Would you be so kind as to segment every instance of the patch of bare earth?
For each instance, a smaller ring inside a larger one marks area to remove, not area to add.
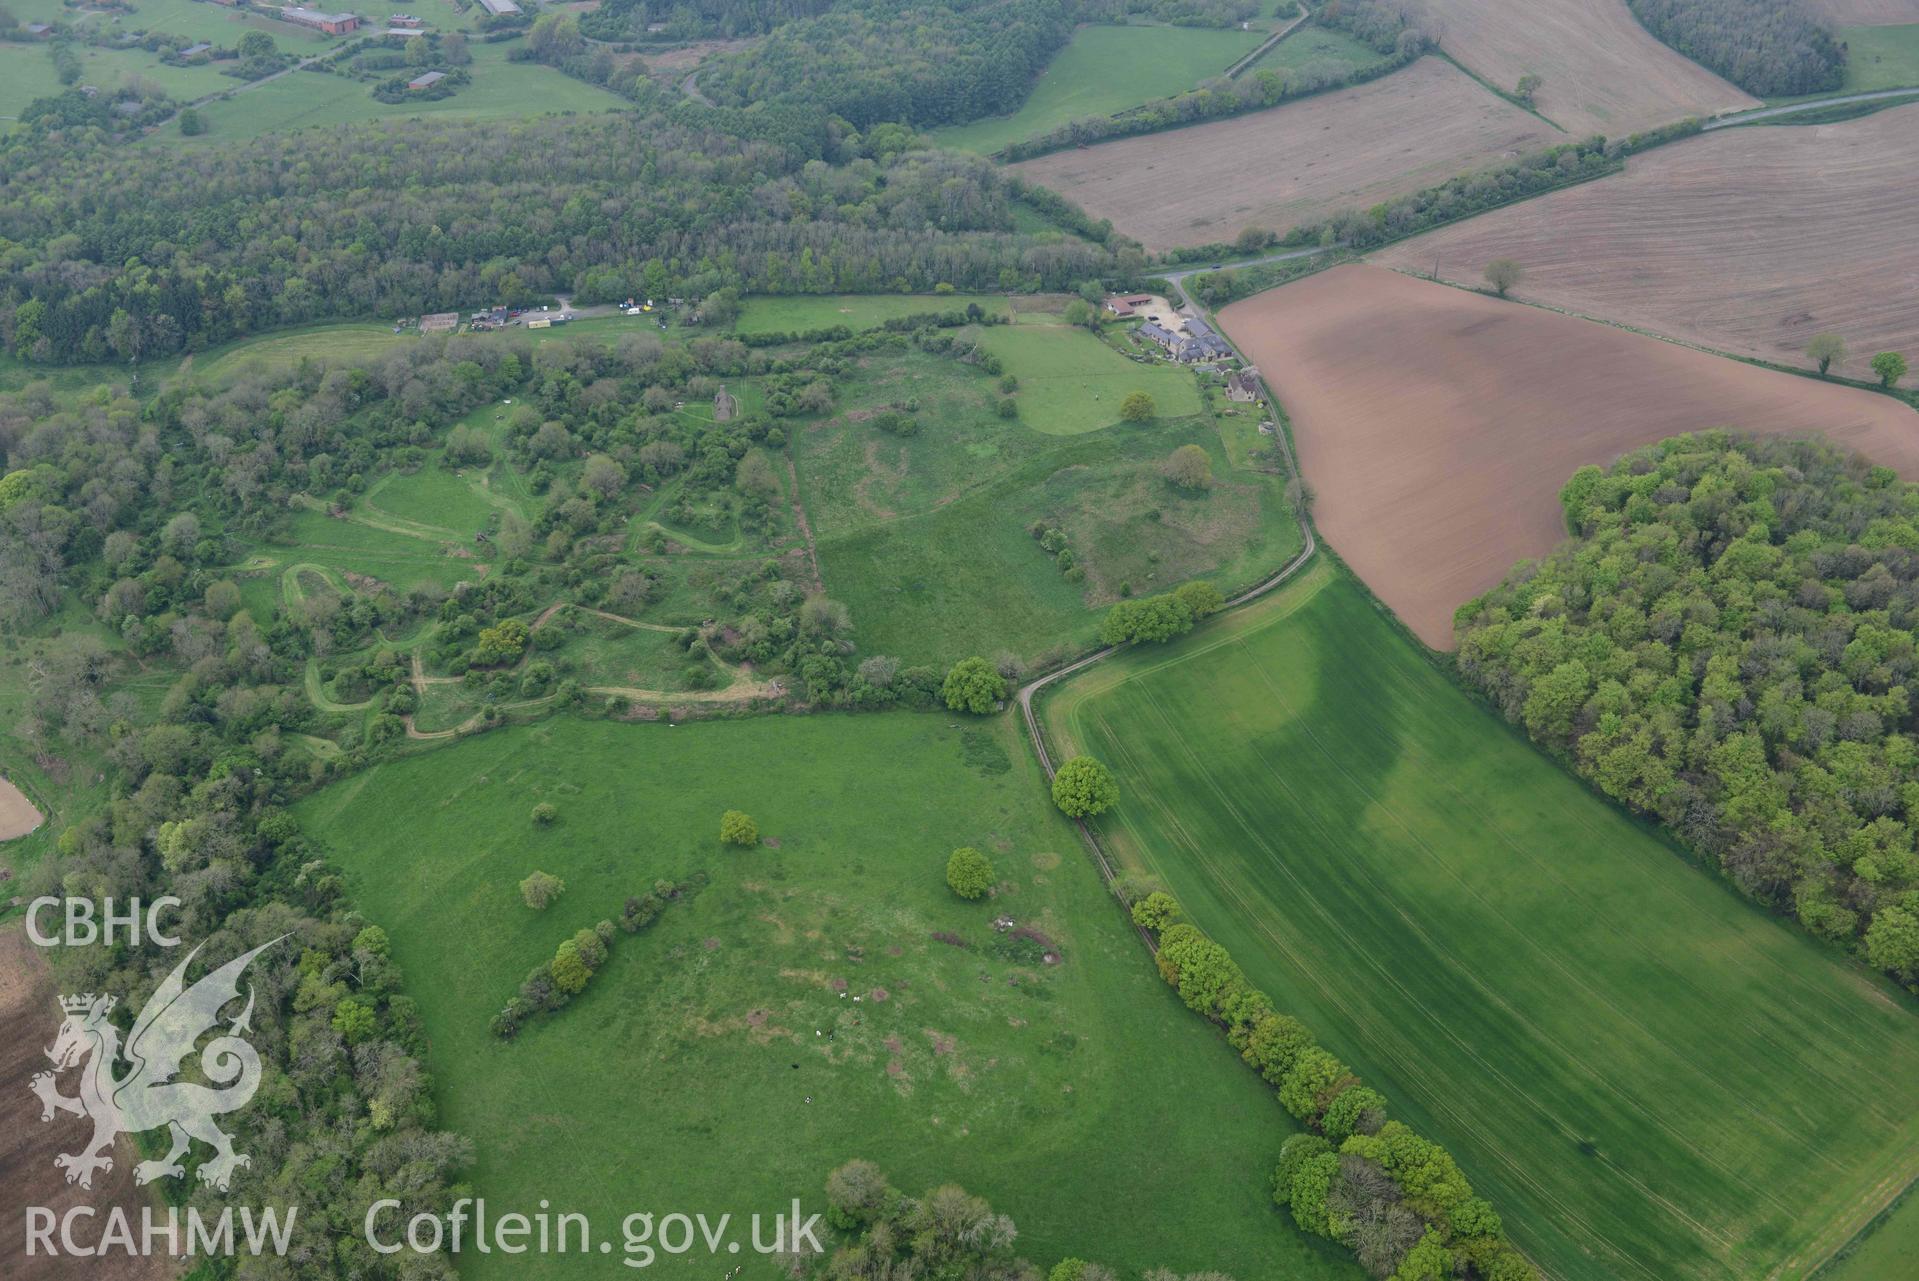
[[[1496,96],[1441,59],[1429,57],[1376,81],[1232,119],[1057,153],[1011,166],[1026,179],[1051,188],[1154,249],[1231,240],[1247,225],[1279,231],[1350,208],[1362,209],[1562,138],[1550,126]]]
[[[130,1139],[123,1136],[115,1145],[113,1170],[97,1174],[91,1191],[68,1184],[54,1157],[78,1151],[92,1133],[92,1122],[63,1113],[43,1124],[40,1101],[27,1087],[33,1076],[51,1067],[42,1050],[53,1043],[62,1017],[57,990],[44,958],[17,925],[0,930],[0,1201],[7,1208],[0,1215],[0,1276],[10,1281],[66,1281],[70,1278],[110,1278],[114,1281],[158,1281],[178,1274],[176,1263],[164,1257],[132,1258],[117,1255],[110,1261],[27,1253],[25,1207],[44,1207],[58,1217],[77,1205],[93,1207],[97,1217],[76,1223],[76,1240],[87,1245],[96,1240],[109,1207],[123,1207],[137,1235],[142,1207],[158,1203],[133,1182],[133,1166],[139,1158]],[[74,1076],[62,1078],[63,1093],[74,1093]]]
[[[1219,320],[1264,373],[1290,414],[1303,476],[1315,491],[1314,516],[1327,541],[1427,645],[1450,648],[1454,609],[1498,583],[1515,561],[1544,554],[1566,536],[1556,495],[1574,470],[1682,432],[1724,427],[1750,433],[1826,437],[1919,480],[1919,415],[1890,397],[1760,368],[1609,326],[1409,277],[1375,266],[1348,264],[1227,307]]]
[[[1869,358],[1879,350],[1919,353],[1919,237],[1919,104],[1836,125],[1730,129],[1633,158],[1624,173],[1490,213],[1391,248],[1376,256],[1382,264],[1477,284],[1488,260],[1509,257],[1526,269],[1515,295],[1743,355],[1809,367],[1804,347],[1817,332],[1839,332],[1852,346],[1845,373],[1870,379]]]
[[[21,791],[4,777],[0,777],[0,841],[11,840],[28,834],[37,829],[43,820],[43,816]]]
[[[1624,0],[1410,0],[1409,6],[1447,54],[1484,79],[1510,92],[1525,74],[1543,77],[1534,101],[1539,111],[1576,137],[1597,133],[1616,137],[1693,116],[1705,116],[1758,105],[1758,100],[1658,41],[1633,17]]]

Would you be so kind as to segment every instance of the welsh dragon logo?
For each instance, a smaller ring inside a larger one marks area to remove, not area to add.
[[[92,1119],[93,1136],[79,1152],[55,1157],[68,1182],[90,1189],[94,1172],[112,1170],[111,1146],[118,1135],[168,1128],[172,1145],[163,1159],[142,1161],[135,1168],[136,1183],[184,1176],[183,1158],[196,1138],[215,1150],[197,1171],[200,1181],[225,1192],[235,1169],[251,1164],[248,1156],[234,1152],[231,1137],[214,1125],[214,1117],[243,1108],[252,1098],[262,1077],[259,1056],[241,1034],[249,1031],[254,997],[249,985],[245,1006],[227,1029],[200,1050],[199,1068],[210,1085],[175,1079],[202,1035],[218,1025],[220,1010],[240,997],[239,978],[258,954],[281,940],[276,939],[238,957],[187,986],[183,978],[199,946],[176,967],[143,1007],[122,1047],[119,1030],[108,1020],[116,998],[89,994],[60,998],[66,1016],[53,1046],[45,1052],[55,1068],[35,1075],[30,1087],[43,1103],[42,1122],[62,1112]],[[77,1098],[59,1094],[56,1077],[84,1062]]]

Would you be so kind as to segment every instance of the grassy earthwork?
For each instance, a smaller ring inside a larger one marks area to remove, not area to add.
[[[1049,1263],[1068,1253],[1135,1264],[1223,1268],[1240,1277],[1359,1278],[1356,1267],[1300,1235],[1272,1211],[1266,1176],[1290,1123],[1225,1045],[1204,1035],[1163,985],[1066,824],[1050,807],[1033,761],[1009,718],[955,725],[948,715],[887,714],[640,725],[566,719],[486,735],[368,771],[302,802],[297,814],[346,870],[356,899],[388,933],[425,1018],[446,1124],[475,1140],[474,1188],[498,1207],[555,1195],[606,1224],[635,1209],[752,1213],[800,1199],[817,1206],[826,1170],[856,1155],[875,1159],[906,1189],[956,1180],[1017,1217],[1022,1253]],[[505,1044],[488,1033],[488,1019],[562,937],[618,912],[627,895],[698,872],[711,882],[643,935],[616,937],[611,958],[581,999]],[[964,843],[988,852],[1000,881],[993,899],[964,903],[942,881],[946,853]],[[532,1263],[469,1257],[470,1278],[598,1276],[599,1259],[549,1257]],[[515,885],[535,867],[562,877],[566,893],[544,913],[525,908]],[[751,812],[765,840],[754,849],[723,848],[716,835],[725,808]],[[528,814],[541,801],[559,809],[557,824],[536,828]]]

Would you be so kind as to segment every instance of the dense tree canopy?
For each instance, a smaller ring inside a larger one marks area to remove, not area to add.
[[[1628,0],[1632,13],[1660,40],[1758,97],[1770,97],[1826,92],[1842,87],[1845,53],[1830,33],[1807,12],[1803,0]]]
[[[964,122],[1014,109],[1028,94],[1033,80],[1072,35],[1075,6],[1064,0],[845,0],[826,14],[785,24],[751,49],[716,61],[700,72],[699,87],[714,101],[739,108],[759,103],[815,105],[864,129],[880,122],[903,122],[919,126]]]
[[[1919,982],[1919,950],[1900,946],[1919,901],[1914,829],[1919,820],[1919,753],[1912,690],[1919,661],[1919,487],[1899,482],[1890,471],[1820,443],[1744,439],[1718,433],[1680,437],[1627,456],[1609,471],[1583,467],[1561,494],[1574,540],[1460,611],[1459,669],[1508,716],[1611,796],[1658,817],[1748,893],[1828,938],[1874,952],[1873,961],[1909,983]]]

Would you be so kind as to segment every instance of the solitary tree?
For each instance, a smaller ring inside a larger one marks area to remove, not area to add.
[[[740,846],[752,846],[758,843],[759,835],[755,821],[746,813],[736,810],[728,810],[723,813],[720,826],[721,839],[725,843]]]
[[[1907,361],[1900,353],[1889,351],[1877,353],[1871,360],[1871,368],[1880,379],[1883,387],[1891,389],[1903,378],[1908,371]]]
[[[1210,487],[1213,480],[1210,456],[1202,446],[1195,444],[1185,444],[1173,451],[1164,464],[1164,473],[1169,481],[1179,488],[1191,491],[1201,491]]]
[[[943,681],[941,697],[949,709],[981,715],[991,713],[1006,693],[1006,679],[985,659],[975,656],[957,662]]]
[[[1529,73],[1521,76],[1517,83],[1515,95],[1519,100],[1529,106],[1533,105],[1538,91],[1543,83],[1543,78],[1536,74]]]
[[[990,863],[982,852],[972,847],[961,847],[952,851],[947,865],[946,876],[949,887],[962,898],[976,900],[982,897],[993,884],[994,877]]]
[[[178,118],[179,130],[183,136],[196,136],[206,132],[206,126],[203,118],[196,109],[189,107],[182,110]]]
[[[1148,421],[1157,417],[1157,407],[1151,395],[1144,391],[1137,390],[1128,394],[1121,403],[1120,412],[1122,420],[1135,423]]]
[[[541,802],[532,808],[531,817],[534,823],[540,826],[549,826],[556,821],[558,814],[556,807],[549,803]]]
[[[1843,363],[1847,354],[1847,347],[1843,338],[1833,333],[1821,333],[1813,337],[1806,350],[1808,356],[1816,362],[1821,376],[1826,376],[1831,366],[1835,361]]]
[[[519,888],[526,906],[535,910],[543,910],[564,892],[564,883],[559,877],[536,870],[521,882]]]
[[[1118,801],[1118,788],[1111,771],[1100,762],[1090,756],[1076,756],[1063,763],[1053,781],[1052,794],[1057,806],[1070,817],[1080,818],[1099,814],[1111,808]]]
[[[1498,258],[1488,263],[1485,269],[1485,278],[1502,298],[1506,297],[1511,289],[1517,285],[1523,276],[1524,270],[1519,263],[1509,258]]]

